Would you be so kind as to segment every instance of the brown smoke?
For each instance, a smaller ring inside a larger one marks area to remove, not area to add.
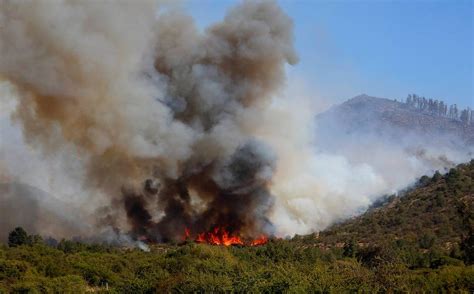
[[[113,227],[134,237],[158,241],[178,239],[186,226],[194,232],[207,231],[217,224],[249,237],[271,232],[272,227],[267,218],[273,202],[268,186],[275,168],[275,156],[269,147],[257,139],[242,119],[246,114],[254,116],[269,103],[271,97],[284,81],[284,64],[297,62],[292,45],[292,22],[273,1],[246,1],[230,10],[224,20],[199,33],[190,17],[176,11],[158,13],[153,1],[109,2],[46,1],[3,1],[0,10],[0,74],[17,85],[23,91],[16,115],[22,123],[25,136],[30,144],[39,146],[47,153],[54,153],[67,144],[75,146],[78,155],[85,160],[87,171],[83,187],[90,191],[97,190],[110,200],[109,209],[100,209],[99,224]]]

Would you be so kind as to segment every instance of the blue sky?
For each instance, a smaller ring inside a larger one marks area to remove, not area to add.
[[[447,102],[474,108],[474,5],[472,0],[437,0],[361,1],[279,0],[280,5],[294,21],[295,37],[295,46],[300,58],[299,64],[289,70],[289,75],[303,80],[318,97],[327,99],[334,103],[342,101],[361,93],[394,99],[404,99],[408,93],[416,93],[427,97],[441,98]],[[220,0],[190,0],[184,5],[194,17],[199,26],[203,28],[221,19],[227,9],[240,1]]]

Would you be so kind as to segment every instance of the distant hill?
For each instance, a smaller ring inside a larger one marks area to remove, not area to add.
[[[453,141],[449,143],[474,146],[474,124],[470,123],[468,124],[464,123],[460,120],[440,115],[436,112],[431,112],[418,109],[404,102],[400,102],[384,98],[373,97],[363,94],[351,99],[339,105],[333,107],[327,111],[317,116],[317,124],[320,129],[333,130],[335,126],[340,130],[348,134],[356,132],[374,132],[386,136],[391,136],[395,138],[402,132],[408,133],[421,136],[427,140],[440,140]]]
[[[474,232],[474,159],[471,163],[461,164],[444,175],[437,173],[432,177],[422,177],[415,186],[398,197],[394,195],[386,199],[385,203],[368,210],[365,214],[335,225],[320,234],[316,241],[321,247],[334,246],[353,240],[363,247],[378,245],[397,240],[417,244],[417,248],[426,249],[433,247],[448,251],[458,248],[462,242]]]
[[[474,125],[462,121],[455,113],[460,113],[453,107],[448,107],[452,113],[445,114],[446,104],[423,98],[416,100],[417,104],[413,104],[365,95],[360,95],[315,116],[314,133],[315,151],[321,153],[342,158],[354,166],[368,167],[376,175],[383,180],[384,191],[369,191],[375,197],[374,193],[385,194],[391,194],[412,184],[420,177],[424,175],[433,175],[436,170],[444,173],[458,164],[469,161],[474,157]],[[436,111],[442,109],[443,113]]]

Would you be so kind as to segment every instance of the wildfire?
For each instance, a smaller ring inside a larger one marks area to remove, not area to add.
[[[223,227],[215,227],[212,231],[206,232],[198,233],[194,241],[198,243],[201,243],[213,245],[221,245],[225,246],[238,245],[244,245],[257,246],[266,244],[268,242],[268,238],[263,235],[256,239],[252,240],[249,242],[244,242],[240,236],[231,233]],[[190,230],[187,228],[185,228],[184,236],[184,240],[187,240],[191,238]]]
[[[249,244],[252,246],[257,246],[266,244],[268,242],[268,238],[266,236],[262,235],[261,234],[260,238],[254,240]]]

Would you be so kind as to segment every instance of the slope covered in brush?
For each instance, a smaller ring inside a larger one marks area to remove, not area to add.
[[[384,204],[368,210],[365,214],[334,226],[320,234],[318,242],[326,244],[335,244],[349,240],[354,240],[362,246],[385,243],[389,240],[400,240],[419,243],[420,247],[426,249],[436,246],[442,249],[453,249],[472,233],[474,228],[474,159],[469,163],[461,164],[444,175],[436,173],[431,178],[426,176],[422,177],[413,188],[408,189],[399,196],[394,195],[387,198]]]

